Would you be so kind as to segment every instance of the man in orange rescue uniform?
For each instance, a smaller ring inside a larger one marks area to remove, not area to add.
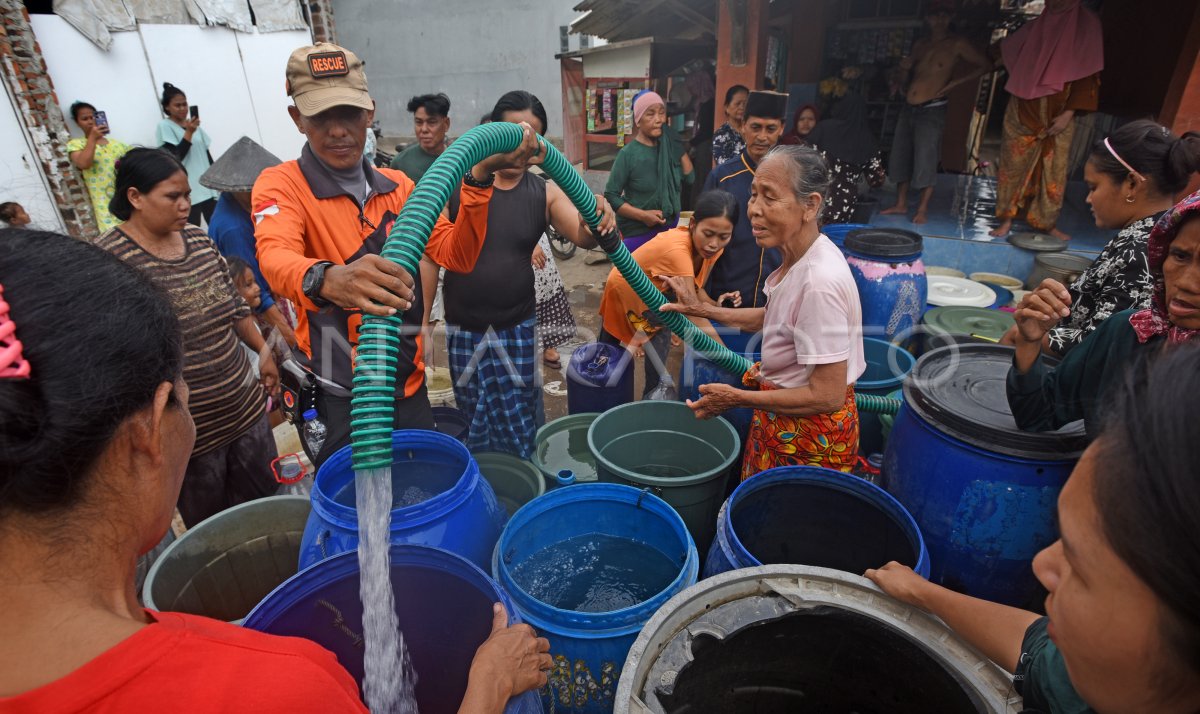
[[[317,466],[349,442],[353,351],[363,314],[386,315],[401,313],[404,326],[396,369],[395,428],[433,429],[434,423],[425,387],[421,331],[423,311],[419,278],[378,255],[399,212],[415,184],[400,171],[374,168],[363,156],[363,146],[375,111],[361,62],[355,54],[337,45],[323,43],[294,51],[286,68],[287,92],[295,104],[287,108],[299,131],[308,138],[299,158],[265,170],[255,184],[252,196],[258,259],[269,285],[298,305],[297,357],[316,377],[315,407],[328,432],[320,451],[310,454]],[[524,141],[513,153],[488,156],[463,176],[458,223],[439,217],[426,246],[426,256],[450,271],[471,272],[484,242],[493,175],[498,170],[540,163],[543,155],[534,131],[524,123]]]

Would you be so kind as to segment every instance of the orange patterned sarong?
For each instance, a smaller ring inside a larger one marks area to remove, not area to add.
[[[758,410],[754,411],[742,467],[741,480],[745,480],[763,470],[786,465],[816,466],[848,472],[856,465],[859,443],[859,421],[853,384],[846,389],[846,400],[841,410],[830,413],[806,416],[791,416]],[[765,381],[757,385],[762,390],[777,389]]]

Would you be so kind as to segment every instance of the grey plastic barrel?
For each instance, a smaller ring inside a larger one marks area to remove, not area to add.
[[[477,452],[473,454],[481,474],[489,483],[509,517],[528,502],[542,495],[545,491],[545,483],[539,468],[529,461],[507,453],[489,452]]]
[[[1052,278],[1068,287],[1085,271],[1090,267],[1093,261],[1092,257],[1077,254],[1062,252],[1051,252],[1034,255],[1034,266],[1025,283],[1030,289],[1036,289],[1045,278]]]
[[[769,565],[726,572],[699,582],[666,602],[640,631],[623,666],[615,701],[615,714],[663,714],[686,711],[784,711],[815,712],[885,711],[895,714],[935,712],[979,712],[985,714],[1017,714],[1022,700],[1012,690],[1012,680],[1003,670],[961,640],[939,619],[888,597],[865,578],[835,570],[797,565]]]
[[[168,528],[160,542],[152,549],[139,557],[135,572],[135,587],[137,592],[141,592],[150,569],[157,560],[176,539],[173,529]]]
[[[229,621],[239,621],[272,590],[297,572],[301,537],[311,509],[309,499],[302,496],[276,496],[247,502],[221,512],[194,526],[168,547],[151,567],[142,590],[144,605],[151,610],[184,612]]]

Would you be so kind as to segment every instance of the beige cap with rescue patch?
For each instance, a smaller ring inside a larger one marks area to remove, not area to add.
[[[303,116],[312,116],[336,106],[349,106],[371,110],[375,107],[369,95],[362,61],[352,52],[342,47],[329,43],[320,43],[313,46],[302,47],[294,51],[289,58],[286,71],[287,92]]]

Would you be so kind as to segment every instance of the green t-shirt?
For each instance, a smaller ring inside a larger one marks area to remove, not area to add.
[[[1094,439],[1099,433],[1106,396],[1124,377],[1131,365],[1162,348],[1163,338],[1155,336],[1143,344],[1139,342],[1128,319],[1136,310],[1126,310],[1112,315],[1075,347],[1054,367],[1043,356],[1022,376],[1013,366],[1007,377],[1007,393],[1009,405],[1018,427],[1027,431],[1051,431],[1080,419],[1084,419],[1088,437]]]
[[[437,158],[423,150],[419,144],[415,143],[394,157],[390,164],[390,168],[402,171],[415,183],[419,181]]]
[[[1023,639],[1020,658],[1014,677],[1014,687],[1023,697],[1023,711],[1043,714],[1094,714],[1093,709],[1082,700],[1070,681],[1065,663],[1061,653],[1047,635],[1048,618],[1042,617],[1029,626]]]
[[[634,140],[624,146],[618,154],[606,185],[604,196],[615,211],[627,202],[642,210],[661,210],[668,223],[678,215],[679,206],[666,206],[660,196],[658,158],[658,149]],[[652,230],[643,223],[618,215],[618,226],[623,236],[627,237],[643,234]],[[681,186],[690,186],[694,180],[694,171],[682,177]]]

